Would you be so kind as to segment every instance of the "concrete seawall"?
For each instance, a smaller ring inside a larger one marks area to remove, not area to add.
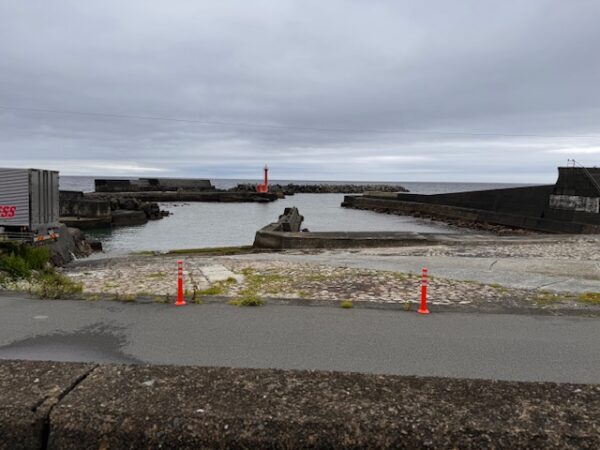
[[[1,361],[0,366],[0,449],[162,448],[171,449],[214,448],[549,448],[598,448],[600,444],[600,424],[596,418],[600,407],[600,385],[505,382],[479,380],[371,375],[351,373],[162,366],[135,366],[15,361]]]
[[[403,194],[397,198],[386,198],[379,196],[346,196],[342,205],[344,207],[368,210],[379,212],[409,215],[422,215],[442,220],[446,219],[477,223],[484,223],[549,233],[574,234],[580,234],[584,233],[595,234],[600,233],[600,224],[593,224],[558,220],[546,218],[507,213],[508,212],[477,209],[434,203],[430,200],[426,201],[428,196],[407,197]]]
[[[600,168],[559,167],[559,176],[557,182],[553,185],[532,186],[425,195],[421,194],[403,193],[391,196],[387,195],[367,194],[363,196],[347,196],[341,206],[387,213],[411,215],[424,215],[431,218],[457,222],[462,225],[479,227],[490,225],[552,233],[566,233],[591,234],[600,233]]]

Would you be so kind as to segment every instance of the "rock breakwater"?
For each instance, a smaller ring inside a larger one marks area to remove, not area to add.
[[[298,193],[326,193],[357,194],[373,191],[380,192],[409,192],[406,188],[400,185],[381,184],[297,184],[290,183],[285,185],[277,184],[269,184],[269,192],[276,193],[282,193],[285,195],[292,195]],[[251,183],[245,183],[239,184],[233,188],[229,189],[229,192],[256,192],[256,185]]]

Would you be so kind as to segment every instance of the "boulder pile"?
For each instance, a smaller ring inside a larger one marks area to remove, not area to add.
[[[355,194],[359,194],[371,191],[384,192],[409,192],[406,188],[400,185],[382,184],[295,184],[291,183],[286,185],[274,184],[269,184],[269,192],[276,193],[282,193],[285,195],[293,195],[297,193],[309,193],[313,194],[324,193]],[[256,192],[256,185],[251,183],[245,183],[239,184],[233,188],[229,189],[229,192]]]

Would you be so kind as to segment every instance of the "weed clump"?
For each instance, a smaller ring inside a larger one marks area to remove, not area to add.
[[[230,277],[225,280],[220,281],[215,283],[209,287],[205,289],[201,290],[194,290],[192,298],[194,302],[198,303],[202,303],[202,297],[212,296],[216,296],[225,295],[228,291],[230,286],[238,282],[234,277]]]
[[[161,280],[165,278],[166,278],[167,274],[164,272],[153,272],[155,273],[151,273],[147,276],[149,279],[156,280]]]
[[[221,295],[225,293],[225,287],[221,284],[218,283],[213,285],[206,289],[197,291],[197,295],[201,297],[204,296],[214,296]]]
[[[5,273],[8,278],[13,280],[22,279],[29,279],[31,276],[31,269],[26,262],[22,257],[17,255],[14,252],[9,255],[4,257],[0,260],[0,270]]]
[[[0,256],[0,272],[3,272],[8,278],[13,280],[24,279],[30,279],[33,271],[40,271],[48,268],[50,257],[49,249],[45,247],[34,247],[26,245],[16,245],[11,247],[10,253]]]
[[[586,292],[584,293],[583,293],[578,296],[578,300],[583,303],[596,304],[600,305],[600,293],[592,292]]]
[[[40,298],[51,299],[67,298],[82,292],[83,288],[81,284],[74,282],[64,275],[57,272],[52,269],[39,274],[35,277],[36,284],[31,288],[32,293],[40,297]]]
[[[229,304],[237,306],[262,306],[265,302],[255,294],[249,294],[247,293],[239,297],[230,301]]]
[[[509,292],[509,289],[497,283],[491,283],[493,284],[489,284],[488,286],[497,291],[501,293],[505,293]]]

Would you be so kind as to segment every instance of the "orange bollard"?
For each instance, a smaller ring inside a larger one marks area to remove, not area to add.
[[[177,301],[175,302],[175,306],[182,306],[186,305],[186,302],[184,298],[183,283],[183,261],[178,261],[178,290]]]
[[[418,308],[418,313],[423,314],[428,314],[431,312],[427,308],[427,296],[428,276],[428,272],[427,268],[422,268],[421,295],[421,304],[419,310]]]

